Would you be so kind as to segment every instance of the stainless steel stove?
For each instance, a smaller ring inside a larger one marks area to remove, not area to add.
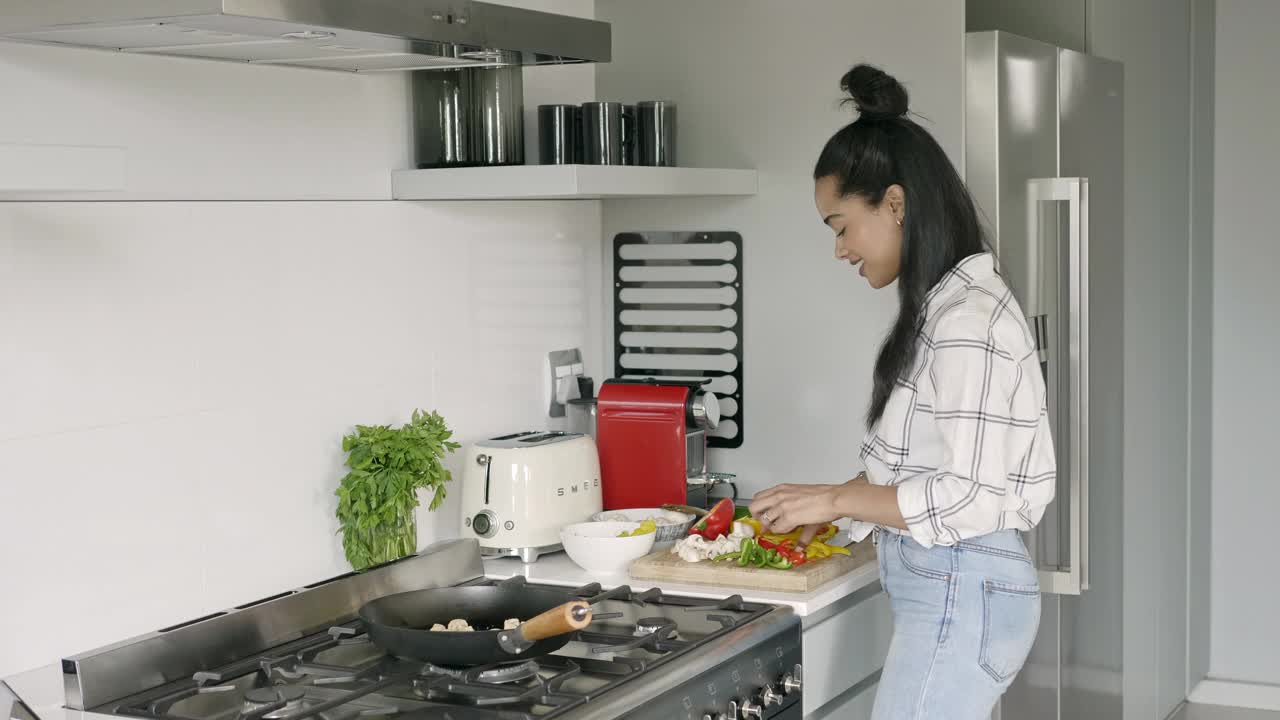
[[[420,588],[494,583],[483,578],[478,545],[470,540],[445,542],[415,556],[364,573],[343,576],[62,661],[68,707],[100,713],[158,720],[552,720],[797,718],[801,718],[801,624],[789,608],[745,602],[738,595],[714,600],[667,595],[657,588],[638,593],[625,586],[606,591],[599,585],[556,589],[591,602],[596,619],[556,652],[531,659],[474,668],[441,667],[387,655],[368,639],[355,612],[364,602],[383,595]],[[501,584],[524,582],[518,577]]]

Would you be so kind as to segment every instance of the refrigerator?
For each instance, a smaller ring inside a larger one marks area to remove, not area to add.
[[[1123,66],[1118,63],[999,31],[966,34],[965,174],[1004,275],[1019,301],[1035,337],[1048,392],[1048,408],[1058,459],[1057,495],[1038,527],[1024,538],[1041,574],[1042,610],[1039,634],[1028,662],[996,710],[1000,720],[1106,719],[1121,718],[1123,589],[1122,585],[1123,353]]]

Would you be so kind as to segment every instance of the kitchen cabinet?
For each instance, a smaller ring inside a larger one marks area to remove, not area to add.
[[[877,580],[812,614],[803,617],[804,711],[805,720],[819,720],[823,718],[869,718],[877,682],[887,653],[893,630],[888,598]]]
[[[871,717],[878,685],[878,676],[853,687],[843,695],[834,700],[814,715],[806,716],[806,720],[818,720],[829,718],[843,720],[867,720]]]

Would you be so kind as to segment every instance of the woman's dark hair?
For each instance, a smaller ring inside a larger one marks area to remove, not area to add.
[[[873,394],[867,414],[868,426],[874,425],[882,415],[889,396],[897,381],[910,370],[915,360],[918,335],[923,324],[926,294],[960,261],[985,249],[982,229],[972,199],[948,157],[929,132],[908,117],[908,93],[896,79],[875,67],[860,63],[842,77],[841,86],[860,117],[841,129],[826,143],[815,166],[814,179],[835,178],[841,197],[858,196],[875,207],[881,203],[889,186],[899,184],[905,193],[902,254],[898,286],[900,309],[894,325],[884,341],[875,365]]]

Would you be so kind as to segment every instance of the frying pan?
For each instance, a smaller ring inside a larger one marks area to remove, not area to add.
[[[587,601],[557,591],[519,586],[494,586],[452,587],[405,592],[379,598],[364,605],[358,612],[373,643],[391,654],[443,666],[475,666],[522,659],[554,652],[567,643],[571,632],[587,626],[593,614]],[[429,631],[433,624],[447,625],[452,619],[465,619],[476,631]],[[503,622],[510,618],[522,620],[521,626],[515,631],[502,631]]]

